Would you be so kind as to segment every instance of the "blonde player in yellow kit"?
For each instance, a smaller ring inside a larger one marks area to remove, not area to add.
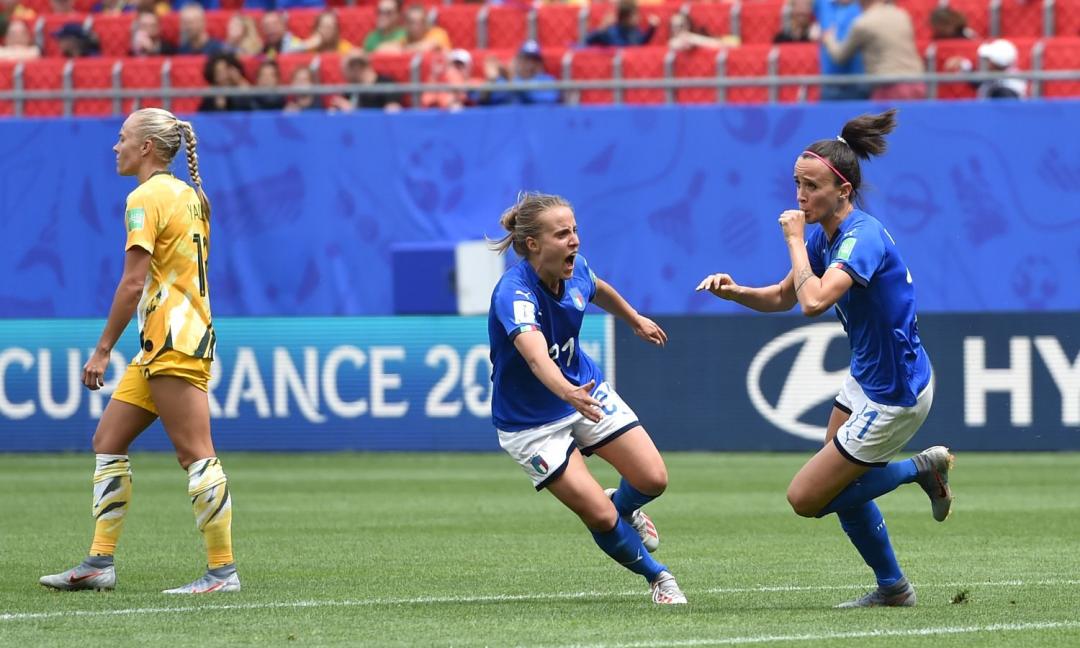
[[[100,389],[112,349],[137,310],[141,349],[125,372],[99,422],[92,442],[97,461],[93,482],[94,537],[88,556],[80,565],[61,573],[42,577],[39,583],[60,590],[112,590],[116,583],[113,556],[132,494],[131,468],[127,453],[130,443],[159,416],[183,467],[188,471],[188,493],[192,499],[197,527],[204,536],[208,559],[207,573],[195,581],[164,593],[185,594],[240,591],[231,542],[231,498],[226,478],[211,441],[207,390],[216,340],[211,320],[207,279],[210,205],[201,186],[193,127],[165,110],[150,108],[133,112],[123,124],[115,150],[119,175],[136,176],[140,185],[128,195],[125,217],[127,236],[124,270],[102,335],[83,371],[83,382],[90,390]],[[173,176],[167,169],[184,141],[189,172],[194,188]]]

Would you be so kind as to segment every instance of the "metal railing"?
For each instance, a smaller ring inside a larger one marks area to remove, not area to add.
[[[15,90],[0,91],[0,101],[13,102],[15,116],[23,116],[27,101],[56,100],[63,102],[63,115],[72,115],[74,102],[80,100],[112,100],[112,115],[120,115],[124,100],[132,100],[135,109],[142,98],[159,99],[167,110],[176,98],[356,95],[409,95],[415,97],[426,91],[445,92],[501,92],[557,90],[563,93],[563,104],[578,104],[578,93],[587,90],[613,91],[613,104],[625,103],[625,92],[629,90],[665,90],[665,103],[674,104],[676,91],[686,89],[716,90],[716,103],[725,103],[727,91],[736,88],[764,88],[768,90],[768,103],[778,102],[780,87],[806,88],[816,86],[873,85],[918,82],[926,83],[929,98],[935,98],[940,84],[965,83],[974,84],[1006,78],[1002,73],[982,71],[960,73],[929,73],[918,75],[816,75],[737,77],[722,76],[685,78],[629,79],[622,78],[535,82],[523,81],[496,83],[392,83],[368,85],[346,84],[314,85],[301,90],[288,86],[273,88],[250,87],[238,88],[189,88],[163,87],[128,89],[123,88],[73,89],[69,87],[43,90],[22,89],[17,76]],[[1032,97],[1041,96],[1042,83],[1057,81],[1080,81],[1080,70],[1012,71],[1006,77],[1032,81]]]

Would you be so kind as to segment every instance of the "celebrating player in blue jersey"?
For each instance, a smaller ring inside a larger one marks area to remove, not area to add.
[[[952,498],[947,475],[954,459],[947,448],[937,445],[907,460],[889,463],[921,426],[929,411],[933,396],[932,366],[919,338],[912,278],[890,234],[878,220],[853,206],[858,202],[861,177],[859,160],[882,154],[886,147],[884,136],[896,128],[895,109],[878,115],[865,115],[847,122],[838,138],[814,142],[797,157],[794,173],[799,209],[784,211],[779,220],[791,259],[791,270],[779,284],[761,288],[740,287],[727,273],[707,276],[697,288],[762,312],[789,311],[797,302],[807,316],[818,316],[833,306],[848,335],[852,354],[849,373],[834,404],[828,424],[825,447],[803,466],[791,482],[786,496],[797,515],[818,518],[836,512],[845,531],[877,579],[878,589],[838,607],[914,606],[916,593],[898,566],[881,513],[873,500],[905,483],[918,482],[930,497],[934,519],[942,522],[949,515]],[[804,239],[805,225],[820,224]]]
[[[666,334],[657,324],[636,312],[610,285],[595,276],[581,255],[575,216],[568,202],[557,196],[526,193],[501,216],[500,224],[510,233],[493,246],[501,253],[511,247],[523,260],[506,271],[493,292],[489,316],[489,334],[493,375],[492,413],[501,446],[527,472],[537,490],[546,489],[581,518],[601,549],[624,567],[647,578],[656,604],[681,604],[687,601],[668,569],[650,556],[660,543],[650,518],[639,509],[662,493],[668,484],[664,461],[632,410],[605,381],[600,369],[581,347],[578,338],[588,301],[627,322],[638,336],[658,346],[666,343]],[[618,489],[603,490],[587,469],[582,456],[596,453],[623,475]]]

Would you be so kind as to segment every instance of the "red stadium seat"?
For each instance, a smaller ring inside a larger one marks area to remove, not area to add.
[[[719,50],[704,48],[694,48],[676,53],[674,64],[674,77],[679,78],[717,78],[717,58],[721,55],[727,55]],[[717,92],[715,88],[684,88],[675,90],[676,103],[685,104],[717,103]]]
[[[180,41],[179,18],[179,13],[174,11],[170,13],[160,16],[161,32],[161,39],[178,47]]]
[[[0,92],[13,90],[14,75],[16,63],[12,61],[0,60]],[[14,105],[12,101],[6,100],[0,100],[0,116],[10,116],[14,114]]]
[[[472,58],[471,78],[477,80],[483,80],[484,76],[483,67],[485,62],[489,57],[493,57],[498,60],[504,65],[509,66],[516,53],[515,49],[478,49],[471,52]]]
[[[298,68],[310,66],[315,57],[315,54],[306,52],[291,53],[281,54],[275,59],[279,66],[280,82],[283,86],[291,83],[292,76]]]
[[[1045,41],[1043,47],[1042,70],[1080,70],[1080,38],[1074,37],[1070,38],[1060,37]],[[1080,97],[1080,81],[1049,81],[1043,83],[1043,96],[1050,97]]]
[[[1053,13],[1054,29],[1054,35],[1059,36],[1076,37],[1080,37],[1080,0],[1055,0]]]
[[[243,0],[220,0],[220,6],[222,10],[240,10],[243,6]]]
[[[725,65],[725,76],[730,78],[735,77],[749,77],[758,78],[768,76],[768,58],[773,46],[762,44],[755,45],[745,45],[728,50]],[[767,87],[728,87],[726,95],[726,103],[763,103],[768,101],[769,95]]]
[[[69,59],[51,58],[44,58],[25,62],[23,69],[23,86],[25,90],[44,90],[61,89],[63,85],[63,73],[69,63]],[[63,114],[63,103],[60,99],[51,100],[29,100],[25,102],[23,114],[27,116],[59,116]]]
[[[345,40],[357,46],[362,45],[364,39],[375,26],[376,13],[374,7],[344,7],[337,10],[341,36]]]
[[[778,55],[778,76],[814,76],[820,74],[820,54],[818,45],[813,43],[789,43],[777,45]],[[778,99],[782,102],[818,101],[820,95],[820,85],[801,86],[783,86],[779,88]]]
[[[990,23],[989,0],[947,0],[947,6],[952,9],[962,14],[966,19],[968,27],[976,33],[978,37],[983,38],[988,37],[990,33]]]
[[[416,55],[412,53],[379,53],[371,56],[371,64],[378,73],[394,79],[397,83],[407,83],[411,81],[411,68],[413,60]]]
[[[982,41],[962,39],[935,40],[926,50],[934,52],[934,72],[946,72],[945,64],[950,58],[959,57],[966,59],[972,63],[973,69],[978,69],[978,59],[977,50]],[[974,98],[976,93],[976,87],[970,83],[961,82],[957,83],[942,83],[938,85],[937,97],[941,99],[957,99]]]
[[[544,4],[537,9],[536,18],[537,38],[541,47],[554,46],[564,47],[573,46],[581,43],[584,35],[580,33],[580,18],[582,10],[581,6]]]
[[[204,74],[204,69],[207,58],[203,56],[180,56],[171,58],[169,73],[170,84],[172,88],[204,88],[208,86]],[[202,97],[179,97],[173,99],[171,103],[172,113],[192,113],[196,112],[201,101]]]
[[[571,79],[576,80],[601,79],[613,79],[615,48],[590,48],[574,52],[571,64]],[[582,104],[609,104],[613,102],[614,95],[612,90],[582,90],[578,101]]]
[[[472,4],[443,5],[437,9],[436,24],[446,31],[454,48],[475,49],[478,45],[478,37],[477,33],[478,15],[481,5]]]
[[[545,72],[551,75],[556,79],[563,79],[565,75],[564,72],[564,61],[568,48],[562,47],[549,47],[541,49],[541,54]]]
[[[619,58],[621,65],[622,79],[665,79],[665,58],[668,51],[666,47],[628,47],[619,50]],[[633,104],[660,104],[666,102],[666,91],[661,89],[628,89],[623,91],[623,102]]]
[[[1036,0],[1000,0],[999,20],[1000,30],[1000,36],[1011,38],[1035,38],[1043,35],[1043,2]]]
[[[152,91],[162,88],[162,68],[167,58],[161,57],[126,58],[122,64],[121,75],[122,87],[126,89],[146,89],[146,93],[138,96],[138,107],[159,107],[163,105],[160,96]],[[122,112],[127,113],[132,111],[136,102],[130,99],[124,99]]]
[[[93,16],[92,31],[98,36],[102,56],[128,56],[131,49],[131,39],[132,27],[135,16],[134,11],[120,14],[98,15]]]
[[[296,8],[287,11],[287,22],[289,31],[296,36],[300,38],[308,38],[312,33],[318,16],[325,9],[315,8]]]
[[[43,48],[42,52],[45,57],[60,56],[59,41],[52,35],[62,28],[65,24],[72,23],[82,26],[86,21],[86,14],[72,13],[70,14],[46,14],[39,17],[36,28],[40,30]]]
[[[82,89],[108,89],[114,87],[114,72],[119,72],[118,59],[110,57],[102,58],[84,58],[76,60],[72,73],[72,87],[77,90]],[[113,113],[113,101],[109,99],[79,99],[74,101],[73,108],[73,115],[109,115]]]
[[[318,71],[317,78],[318,83],[328,85],[342,84],[345,82],[342,67],[342,58],[340,55],[331,53],[324,53],[317,56],[317,67]]]
[[[487,36],[486,43],[479,43],[488,48],[502,49],[519,47],[527,38],[527,12],[523,8],[507,6],[494,6],[488,5],[482,11],[486,13]]]
[[[689,14],[690,20],[695,30],[714,37],[718,37],[732,34],[731,13],[732,5],[727,3],[698,2],[690,4]]]
[[[781,28],[784,0],[756,0],[758,1],[744,2],[739,5],[739,35],[743,44],[751,44],[772,43],[774,38]]]
[[[897,0],[895,4],[909,13],[913,24],[915,37],[916,41],[924,41],[930,39],[931,33],[929,22],[929,17],[933,10],[939,6],[939,0]]]

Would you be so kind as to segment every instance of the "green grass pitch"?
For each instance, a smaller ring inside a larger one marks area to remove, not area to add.
[[[652,606],[644,580],[621,569],[600,552],[579,522],[547,494],[535,494],[521,470],[500,454],[222,454],[234,498],[234,539],[244,590],[237,594],[175,599],[158,593],[200,575],[204,556],[186,495],[186,477],[169,455],[134,454],[134,498],[117,557],[119,586],[114,593],[57,593],[38,586],[37,576],[68,568],[84,555],[90,539],[90,455],[0,455],[0,646],[118,646],[547,646],[626,647],[757,645],[810,646],[1080,646],[1080,454],[963,454],[951,479],[957,496],[952,519],[935,524],[922,490],[911,484],[880,500],[901,564],[918,590],[919,606],[909,609],[835,610],[830,606],[868,590],[873,580],[833,518],[806,520],[791,514],[783,495],[805,455],[667,454],[671,480],[668,494],[648,507],[661,533],[660,559],[671,567],[691,601],[682,609]],[[604,485],[616,485],[615,473],[595,458],[589,464]]]

